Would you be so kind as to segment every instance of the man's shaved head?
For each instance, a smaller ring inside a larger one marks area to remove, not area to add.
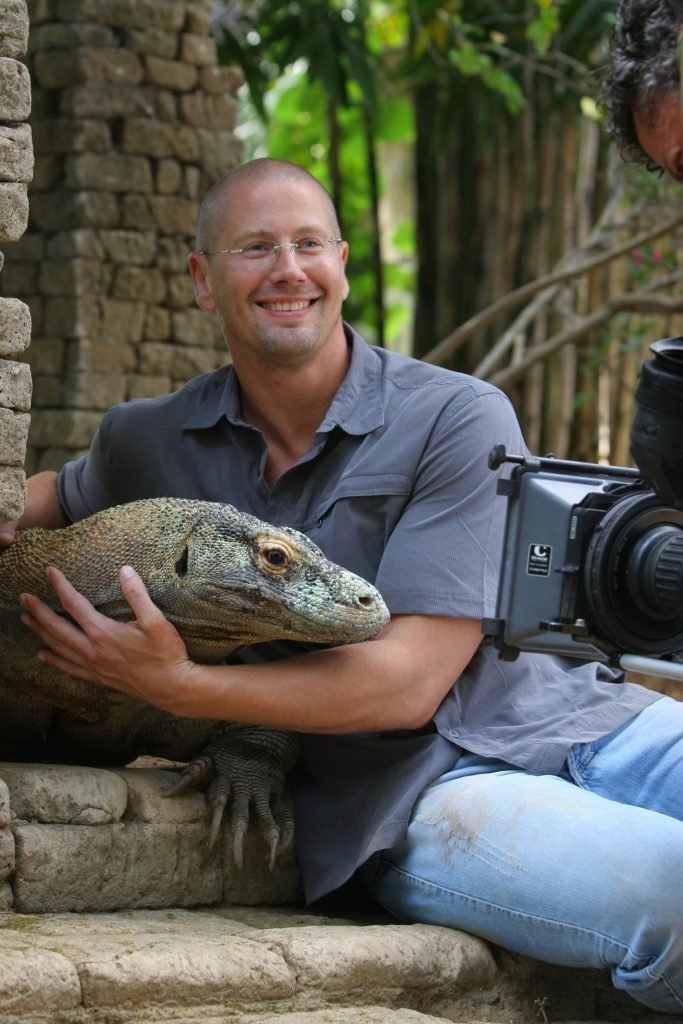
[[[257,184],[270,183],[275,189],[279,183],[296,182],[313,187],[329,208],[331,234],[340,235],[340,230],[337,216],[332,200],[324,186],[312,175],[302,167],[288,161],[269,158],[259,158],[239,166],[227,174],[210,188],[201,203],[198,211],[196,229],[196,250],[211,250],[215,247],[222,228],[224,214],[232,199],[233,194],[239,186],[246,184]]]

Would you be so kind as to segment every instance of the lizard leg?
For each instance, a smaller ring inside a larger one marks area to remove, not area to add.
[[[298,743],[296,735],[262,727],[231,724],[217,731],[201,754],[183,769],[178,780],[164,795],[173,795],[191,786],[208,787],[208,802],[211,815],[210,846],[215,844],[228,805],[233,835],[233,852],[236,865],[242,868],[244,843],[253,808],[255,820],[270,851],[269,867],[272,871],[278,852],[288,847],[292,840],[294,827],[293,818],[283,799],[286,786],[286,776],[293,766],[298,754]]]

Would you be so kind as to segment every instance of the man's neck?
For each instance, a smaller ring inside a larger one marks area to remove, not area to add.
[[[310,450],[315,433],[323,420],[348,370],[350,362],[350,351],[347,345],[340,349],[324,354],[299,368],[261,367],[256,372],[235,362],[235,370],[240,383],[242,417],[261,431],[266,441],[268,452],[266,480],[271,487],[281,475]]]

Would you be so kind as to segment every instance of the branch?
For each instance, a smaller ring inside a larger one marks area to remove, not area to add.
[[[663,315],[683,312],[683,296],[659,296],[643,291],[626,293],[614,297],[577,323],[559,332],[543,343],[529,349],[520,361],[494,374],[490,379],[491,383],[503,388],[514,383],[534,365],[566,345],[575,343],[592,330],[601,326],[619,312],[653,313]]]
[[[553,272],[536,279],[508,293],[472,317],[448,335],[430,351],[422,357],[423,361],[441,365],[478,331],[486,327],[498,317],[547,288],[573,279],[589,272],[636,248],[665,234],[683,223],[683,210],[657,227],[648,230],[620,245],[616,246],[577,266]]]

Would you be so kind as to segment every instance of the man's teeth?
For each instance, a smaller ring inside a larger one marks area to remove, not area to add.
[[[311,304],[310,300],[298,300],[300,301],[284,302],[285,301],[264,303],[265,306],[270,309],[276,311],[297,311],[305,309]]]

